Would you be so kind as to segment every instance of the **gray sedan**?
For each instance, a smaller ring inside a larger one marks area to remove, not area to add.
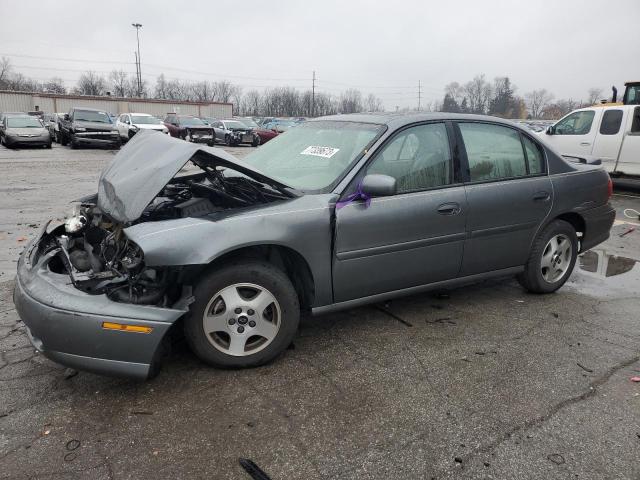
[[[157,372],[168,331],[181,331],[200,360],[217,367],[249,367],[263,364],[277,357],[293,341],[302,311],[318,314],[497,276],[515,275],[527,291],[550,294],[560,288],[571,274],[578,253],[607,240],[615,213],[609,203],[612,185],[608,175],[600,166],[568,162],[527,130],[497,118],[454,114],[418,115],[344,115],[308,121],[239,160],[222,150],[186,143],[155,132],[139,132],[102,172],[97,194],[81,200],[79,209],[63,223],[47,226],[20,257],[14,299],[34,346],[54,361],[79,369],[145,378]]]
[[[52,140],[48,130],[37,117],[26,115],[5,115],[0,126],[0,143],[8,147],[27,146],[42,146],[46,148],[51,148],[52,144]]]

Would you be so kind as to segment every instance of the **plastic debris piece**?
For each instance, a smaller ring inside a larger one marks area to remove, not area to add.
[[[250,475],[253,480],[271,480],[269,476],[252,461],[253,460],[243,458],[239,458],[239,462],[243,469]]]
[[[629,379],[633,382],[640,382],[640,376],[634,376]]]

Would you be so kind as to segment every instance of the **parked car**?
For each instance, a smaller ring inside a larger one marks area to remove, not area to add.
[[[225,139],[225,144],[232,146],[243,144],[249,144],[256,147],[260,144],[260,136],[244,123],[240,121],[226,119],[221,121],[226,131],[230,132]]]
[[[259,136],[260,140],[260,144],[263,144],[274,138],[278,135],[277,131],[266,129],[261,127],[254,121],[252,117],[239,117],[235,120],[239,120],[250,128]]]
[[[4,120],[5,116],[22,116],[29,115],[25,112],[0,112],[0,123]]]
[[[65,145],[70,144],[71,148],[76,148],[87,145],[94,146],[107,146],[112,148],[119,149],[121,145],[120,137],[118,132],[107,113],[100,110],[83,107],[74,107],[59,120],[59,130],[60,144]]]
[[[286,131],[299,125],[299,123],[295,121],[291,120],[283,119],[274,119],[264,124],[263,123],[263,128],[272,130],[278,133],[282,133]]]
[[[49,132],[38,118],[27,115],[5,115],[0,126],[0,145],[3,144],[8,147],[29,146],[43,146],[46,148],[51,148],[52,144],[51,138]]]
[[[34,346],[53,360],[76,369],[145,378],[156,373],[168,330],[181,327],[191,348],[202,361],[215,366],[249,368],[272,360],[290,345],[298,327],[301,310],[319,314],[437,288],[450,287],[496,276],[515,275],[526,290],[537,293],[556,292],[574,269],[577,255],[608,239],[615,213],[609,203],[613,184],[602,167],[568,162],[528,130],[494,117],[455,114],[363,115],[334,116],[311,120],[250,153],[242,161],[222,150],[211,150],[150,132],[139,132],[101,173],[97,195],[83,199],[79,209],[63,223],[46,226],[20,256],[13,300]],[[186,175],[179,173],[188,162],[202,171]]]
[[[50,114],[44,114],[42,121],[44,126],[48,130],[53,141],[57,143],[59,135],[59,120],[65,115],[62,113],[52,113]]]
[[[619,104],[588,107],[575,110],[559,120],[540,135],[544,136],[546,141],[562,154],[588,163],[601,162],[608,171],[614,176],[640,178],[640,106],[631,104],[627,105]]]
[[[226,129],[223,123],[218,119],[211,117],[202,117],[201,119],[209,126],[213,128],[214,132],[214,143],[219,142],[226,143],[227,138],[230,138],[232,132]]]
[[[141,113],[126,113],[119,116],[116,121],[116,127],[120,135],[121,140],[127,141],[135,135],[139,130],[149,130],[158,131],[166,134],[170,133],[168,129],[161,120],[149,114]]]
[[[215,136],[213,128],[199,118],[189,115],[180,115],[173,113],[168,113],[164,120],[164,124],[168,129],[170,135],[176,138],[180,138],[189,142],[196,143],[205,143],[211,146],[215,145]]]

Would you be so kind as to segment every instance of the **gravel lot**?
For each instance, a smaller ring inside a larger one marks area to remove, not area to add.
[[[360,478],[640,479],[640,384],[629,379],[640,374],[640,229],[623,237],[617,235],[634,225],[622,221],[622,208],[640,208],[640,197],[632,191],[618,191],[612,200],[619,214],[611,239],[584,257],[568,284],[556,294],[544,296],[527,295],[513,279],[499,280],[303,320],[299,336],[284,356],[268,366],[246,371],[217,370],[204,366],[180,344],[156,379],[141,383],[69,371],[34,353],[10,300],[17,254],[46,218],[64,216],[72,199],[95,191],[98,174],[115,153],[103,150],[73,150],[55,145],[53,150],[0,150],[0,474],[0,478],[77,479],[246,479],[251,478],[238,466],[238,457],[251,458],[274,479]],[[228,149],[240,156],[252,150],[248,146]]]

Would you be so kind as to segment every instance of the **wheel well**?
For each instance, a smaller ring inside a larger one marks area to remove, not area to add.
[[[283,271],[288,276],[297,292],[301,308],[304,309],[310,309],[315,297],[315,288],[313,276],[310,268],[304,257],[294,250],[288,247],[277,245],[268,244],[241,248],[227,253],[211,262],[210,266],[214,266],[231,261],[242,259],[254,259],[268,262]]]
[[[578,237],[584,238],[586,231],[586,224],[584,218],[580,215],[576,213],[571,212],[569,213],[565,213],[558,216],[555,218],[557,219],[565,221],[569,223],[573,226],[576,231],[582,234],[582,235]]]

